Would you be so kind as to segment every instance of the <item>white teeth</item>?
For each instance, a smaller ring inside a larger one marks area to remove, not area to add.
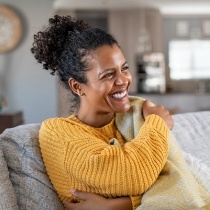
[[[126,95],[126,91],[123,91],[125,92],[113,94],[112,97],[115,98],[122,98]]]

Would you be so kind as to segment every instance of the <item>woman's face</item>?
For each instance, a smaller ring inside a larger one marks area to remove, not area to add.
[[[130,74],[128,65],[123,54],[120,49],[117,45],[109,46],[105,45],[91,52],[87,59],[88,64],[91,69],[86,72],[87,78],[87,83],[81,85],[81,90],[84,94],[81,98],[81,108],[86,110],[83,111],[93,112],[96,114],[103,114],[110,113],[123,112],[127,111],[130,107],[130,103],[128,97],[128,89],[130,85],[132,79]]]

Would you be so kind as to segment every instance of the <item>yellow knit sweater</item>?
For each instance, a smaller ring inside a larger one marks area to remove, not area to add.
[[[168,135],[168,129],[164,121],[156,115],[151,115],[147,117],[137,136],[129,142],[125,141],[121,134],[116,128],[114,119],[107,125],[101,128],[94,128],[83,123],[76,117],[72,115],[68,118],[55,118],[49,119],[43,122],[40,131],[39,138],[41,150],[46,169],[52,183],[62,201],[73,199],[69,190],[73,188],[79,190],[96,193],[107,197],[130,196],[133,204],[133,210],[140,204],[141,196],[156,180],[166,161],[168,152],[168,145],[167,141]],[[119,145],[112,145],[113,142],[119,142]]]

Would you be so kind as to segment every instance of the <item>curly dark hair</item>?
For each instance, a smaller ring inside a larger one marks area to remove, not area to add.
[[[50,70],[53,76],[57,72],[59,76],[65,87],[69,89],[68,82],[69,78],[73,78],[81,83],[87,83],[86,72],[88,69],[88,63],[85,58],[90,52],[90,51],[102,46],[107,45],[111,46],[118,43],[113,36],[98,28],[91,28],[88,24],[81,20],[77,20],[70,16],[61,16],[55,15],[54,18],[49,18],[49,26],[44,29],[43,31],[39,31],[34,37],[34,41],[31,50],[35,57],[38,62],[43,64],[43,69]],[[72,91],[73,95],[75,96],[74,100],[75,104],[79,102],[79,97]]]

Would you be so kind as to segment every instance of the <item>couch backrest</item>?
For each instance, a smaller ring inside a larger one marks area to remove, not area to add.
[[[64,208],[57,195],[47,175],[41,156],[38,140],[38,135],[40,124],[28,124],[5,130],[0,136],[0,147],[3,152],[6,161],[8,166],[10,179],[17,197],[17,202],[20,210],[63,210]]]
[[[210,168],[210,111],[205,111],[201,112],[196,112],[180,114],[174,115],[173,118],[175,122],[175,125],[172,131],[176,138],[182,150],[190,154],[191,154],[198,159],[203,163]]]

